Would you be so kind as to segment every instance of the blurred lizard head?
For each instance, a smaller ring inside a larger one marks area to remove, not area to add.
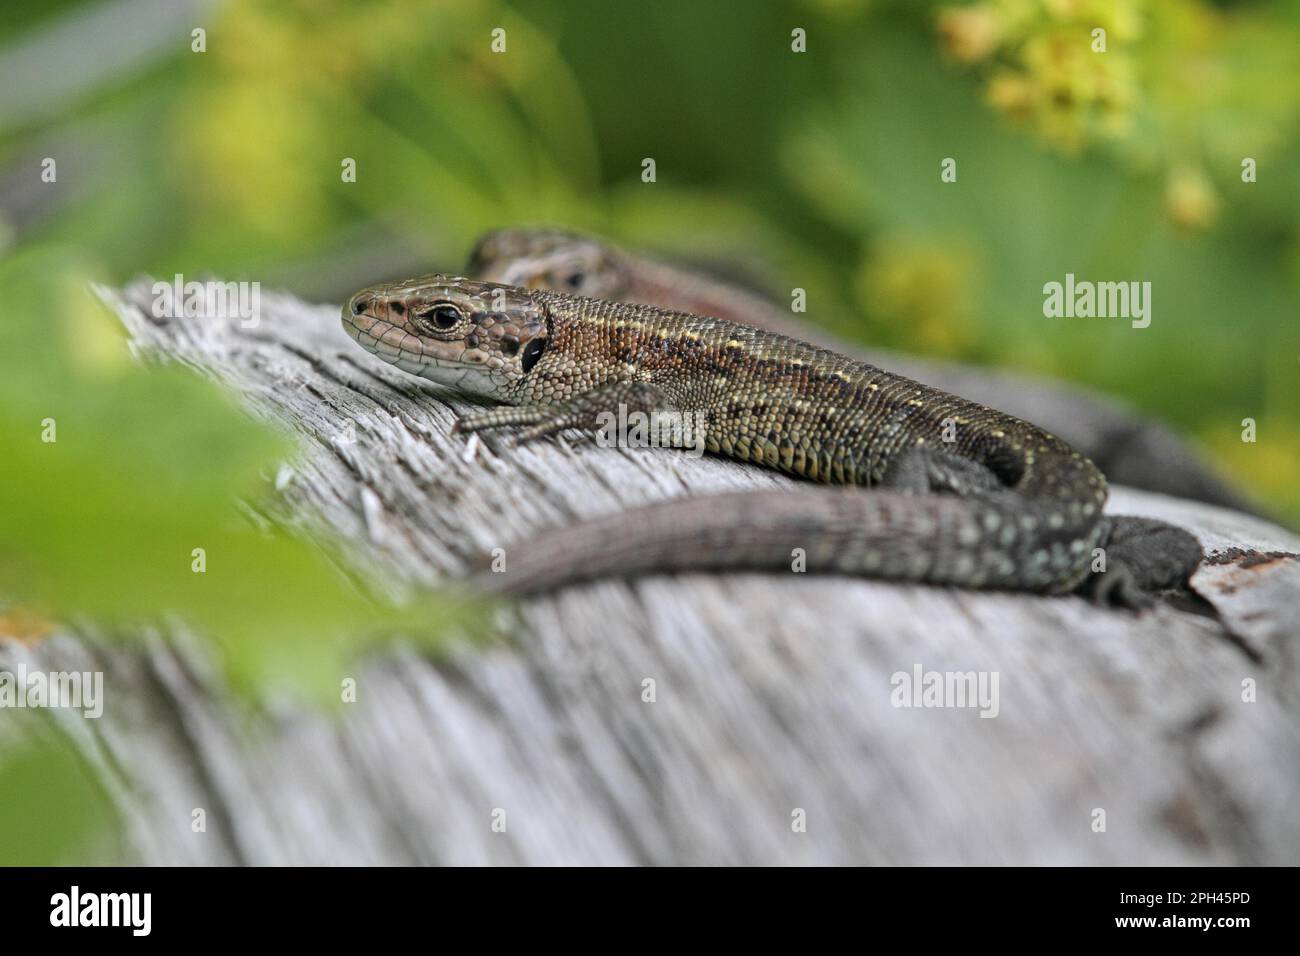
[[[534,289],[545,289],[593,298],[622,300],[630,288],[630,277],[617,251],[600,240],[559,230],[545,229],[503,229],[488,234],[478,243],[470,257],[468,272],[481,279]]]
[[[528,290],[500,284],[440,275],[430,275],[391,284],[369,287],[353,295],[342,310],[342,327],[362,348],[405,371],[472,395],[506,400],[542,358],[546,348],[548,332],[547,312]]]

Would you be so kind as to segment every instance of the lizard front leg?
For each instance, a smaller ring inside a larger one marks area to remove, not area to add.
[[[632,412],[652,413],[671,410],[668,397],[661,389],[649,383],[629,380],[607,384],[554,404],[496,408],[462,417],[456,425],[456,430],[464,433],[526,425],[516,436],[516,441],[521,444],[552,435],[570,428],[593,432],[602,425],[601,415],[610,414],[624,418]]]

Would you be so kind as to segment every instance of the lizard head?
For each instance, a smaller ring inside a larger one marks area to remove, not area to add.
[[[482,279],[535,289],[545,289],[593,298],[621,300],[626,297],[630,284],[630,278],[618,252],[600,240],[558,230],[544,229],[504,229],[487,234],[478,244],[471,255],[468,270]]]
[[[403,370],[472,395],[502,400],[529,374],[545,352],[549,330],[546,310],[527,289],[442,275],[430,275],[397,283],[369,287],[353,295],[343,308],[341,321],[346,332],[364,349]]]

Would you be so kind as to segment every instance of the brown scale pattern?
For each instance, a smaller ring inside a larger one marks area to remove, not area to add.
[[[1104,479],[1089,460],[1040,428],[992,409],[806,343],[706,317],[539,292],[552,322],[552,350],[564,353],[564,365],[523,385],[520,403],[549,403],[576,369],[605,369],[605,375],[584,377],[585,389],[626,376],[661,388],[674,409],[707,413],[709,450],[815,480],[836,484],[875,485],[900,453],[922,442],[991,466],[1023,494],[1053,498],[1064,503],[1106,500]],[[951,420],[956,440],[943,442],[945,422]]]

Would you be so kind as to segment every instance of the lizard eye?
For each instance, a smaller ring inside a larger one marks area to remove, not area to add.
[[[462,316],[460,310],[453,305],[446,303],[442,303],[418,314],[418,318],[427,325],[438,331],[449,331],[457,326],[461,322]]]
[[[526,374],[533,368],[542,355],[545,349],[546,341],[544,337],[538,337],[532,339],[524,348],[521,360],[521,365],[522,371]]]
[[[576,272],[567,276],[565,280],[566,285],[571,289],[577,290],[581,288],[585,281],[585,275],[581,272]]]

